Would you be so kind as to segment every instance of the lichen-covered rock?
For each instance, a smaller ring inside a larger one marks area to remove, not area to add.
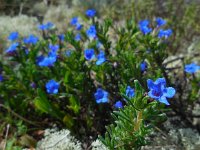
[[[0,29],[1,37],[2,35],[5,39],[9,34],[10,32],[17,31],[23,36],[26,36],[30,34],[34,34],[38,35],[39,33],[37,29],[37,26],[39,23],[36,17],[29,17],[25,15],[22,15],[13,17],[7,16],[1,16],[0,19]]]
[[[102,142],[97,139],[97,140],[93,142],[91,146],[92,146],[92,150],[108,150],[108,149]]]
[[[44,16],[44,20],[43,21],[44,23],[50,21],[55,24],[59,32],[65,32],[69,25],[69,21],[71,20],[72,16],[77,15],[78,17],[77,10],[78,9],[73,8],[69,8],[69,6],[67,5],[61,5],[57,6],[49,6],[48,10]]]
[[[171,130],[169,134],[172,139],[172,140],[176,141],[176,144],[179,144],[183,146],[185,148],[183,149],[190,150],[196,150],[200,149],[200,136],[197,131],[193,130],[190,128],[184,128],[186,129]]]
[[[200,136],[198,132],[197,131],[190,128],[179,128],[171,127],[167,129],[170,129],[168,134],[164,132],[157,130],[158,132],[155,131],[151,136],[153,137],[148,137],[148,139],[151,143],[149,145],[145,146],[142,147],[142,150],[153,150],[151,149],[158,150],[199,150],[200,148]]]
[[[81,143],[74,137],[70,135],[70,131],[66,129],[60,130],[62,131],[51,130],[47,129],[46,131],[45,129],[45,135],[44,133],[45,138],[38,142],[36,150],[82,150]]]

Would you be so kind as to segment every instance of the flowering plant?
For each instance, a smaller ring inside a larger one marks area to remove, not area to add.
[[[150,131],[150,124],[155,125],[165,119],[165,114],[161,111],[166,107],[171,107],[180,116],[182,112],[177,105],[182,99],[176,99],[175,94],[184,85],[173,83],[173,77],[166,71],[171,68],[167,68],[164,62],[168,54],[166,50],[168,40],[173,34],[172,29],[166,28],[167,23],[163,18],[158,18],[154,21],[147,20],[143,20],[137,23],[132,19],[128,20],[124,27],[118,27],[113,23],[111,19],[105,19],[102,23],[97,19],[95,10],[87,10],[85,18],[88,23],[82,23],[78,17],[74,16],[70,22],[71,27],[64,33],[56,33],[56,25],[50,22],[37,26],[42,37],[36,37],[34,34],[24,38],[20,37],[20,33],[14,32],[9,35],[8,38],[11,44],[5,52],[4,60],[0,60],[0,97],[3,108],[14,111],[14,114],[19,114],[27,126],[35,126],[44,127],[51,126],[48,121],[58,122],[58,125],[69,128],[74,134],[80,137],[85,137],[89,135],[95,136],[99,133],[104,133],[106,125],[112,122],[110,113],[114,110],[120,110],[113,113],[116,124],[108,126],[104,141],[101,137],[104,144],[112,149],[119,148],[128,148],[133,147],[138,148],[143,145],[147,144],[145,137]],[[189,98],[194,99],[196,93],[198,93],[198,89],[192,90],[189,89]],[[190,66],[186,66],[185,70],[193,73],[197,71],[199,67],[193,69],[194,65]],[[199,77],[195,77],[195,85],[199,81]],[[46,122],[41,123],[45,118],[48,118]],[[36,119],[32,116],[39,116]]]

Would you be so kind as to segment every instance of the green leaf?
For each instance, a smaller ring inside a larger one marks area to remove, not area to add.
[[[141,98],[143,96],[144,90],[142,86],[140,84],[138,80],[134,80],[135,89],[135,93],[137,94],[135,94],[137,98]]]
[[[44,92],[40,89],[37,90],[38,92],[39,97],[36,97],[34,101],[35,107],[42,112],[45,113],[49,114],[57,118],[58,119],[62,119],[62,112],[59,112],[61,111],[54,106],[54,105],[49,102]]]
[[[72,117],[73,116],[71,116],[67,114],[66,114],[63,119],[63,123],[69,128],[72,128],[73,124],[74,126],[74,121]]]
[[[70,105],[68,106],[67,107],[72,110],[75,112],[73,113],[77,113],[75,114],[79,113],[80,107],[80,103],[75,96],[72,95],[69,99]]]
[[[64,83],[66,84],[70,82],[70,77],[71,73],[68,71],[66,71],[64,78]]]

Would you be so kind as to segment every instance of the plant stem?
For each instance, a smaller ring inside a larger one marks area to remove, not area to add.
[[[140,125],[142,121],[142,115],[143,117],[142,111],[139,111],[137,116],[136,125],[134,127],[134,131],[138,131],[140,127]]]
[[[5,142],[3,149],[4,150],[6,150],[7,140],[9,130],[10,126],[10,124],[7,124],[6,129]]]

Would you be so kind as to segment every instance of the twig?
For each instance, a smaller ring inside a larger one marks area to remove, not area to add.
[[[26,122],[35,126],[40,126],[35,123],[31,121],[30,121],[16,113],[9,108],[5,106],[2,104],[0,104],[0,108],[1,107],[5,109],[9,112],[11,113],[18,118],[24,121],[25,122]]]
[[[164,63],[162,64],[165,65],[166,65],[173,62],[181,59],[181,61],[184,57],[183,56],[181,57],[175,58]]]
[[[10,124],[7,124],[6,129],[5,142],[3,149],[4,150],[6,149],[7,141],[8,134],[9,132]]]
[[[161,133],[164,137],[165,140],[167,137],[167,136],[161,129],[156,126],[154,128]]]
[[[21,3],[20,6],[19,15],[21,15],[24,7],[24,3]]]
[[[176,69],[180,69],[182,67],[173,67],[171,68],[164,68],[168,71],[175,70]]]

